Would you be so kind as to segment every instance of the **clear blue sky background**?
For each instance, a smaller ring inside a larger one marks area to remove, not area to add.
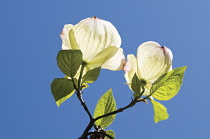
[[[85,18],[95,16],[112,22],[117,29],[122,38],[122,44],[125,54],[136,54],[137,47],[143,42],[151,40],[155,41],[170,48],[174,53],[173,67],[189,66],[186,72],[183,85],[178,95],[170,101],[162,102],[168,109],[170,116],[168,120],[155,124],[153,121],[153,109],[151,104],[138,103],[136,106],[117,115],[116,119],[112,125],[108,128],[115,131],[117,139],[195,139],[199,138],[206,139],[210,138],[210,83],[210,61],[210,0],[132,0],[128,1],[118,0],[108,0],[104,1],[98,0],[33,0],[2,0],[0,3],[0,45],[1,49],[0,53],[0,88],[1,92],[0,101],[0,139],[75,139],[79,137],[88,123],[88,117],[81,106],[75,95],[67,101],[59,108],[56,105],[50,90],[50,84],[54,78],[59,78],[65,76],[60,71],[56,64],[56,57],[57,53],[61,48],[61,41],[59,36],[64,24],[70,23],[75,24]],[[130,102],[132,93],[125,84],[124,71],[114,72],[103,69],[98,80],[85,91],[84,99],[93,114],[96,103],[100,96],[110,88],[113,88],[118,108],[125,106]]]

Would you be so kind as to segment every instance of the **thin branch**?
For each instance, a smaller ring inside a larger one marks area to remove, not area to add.
[[[87,113],[91,121],[93,118],[89,110],[84,101],[82,97],[81,86],[81,82],[83,73],[85,66],[85,64],[82,64],[79,77],[78,82],[78,89],[76,86],[74,82],[73,81],[74,87],[75,89],[77,93],[76,92],[77,96],[77,97],[81,103],[81,105],[82,105],[84,109]]]
[[[118,108],[120,109],[114,111],[98,117],[94,119],[91,119],[88,125],[84,131],[82,135],[79,139],[86,139],[87,135],[88,135],[88,131],[93,127],[95,122],[100,119],[108,116],[116,114],[120,112],[122,112],[127,109],[134,106],[135,104],[139,102],[143,102],[147,103],[148,102],[144,99],[140,99],[136,98],[135,99],[131,99],[133,100],[126,106],[122,108]],[[142,95],[144,91],[145,91],[143,88]]]
[[[88,132],[92,127],[93,126],[95,121],[93,119],[91,120],[90,121],[88,125],[81,136],[82,137],[77,138],[80,139],[85,139],[87,136]]]
[[[124,110],[134,106],[135,104],[139,102],[143,102],[147,103],[145,99],[139,99],[143,94],[145,92],[145,88],[144,87],[142,88],[143,90],[140,95],[139,98],[135,98],[131,100],[133,101],[129,102],[131,103],[126,106],[122,108],[119,108],[119,109],[112,112],[106,114],[98,117],[94,119],[92,119],[96,121],[104,117],[110,116],[111,115],[116,114],[120,112],[123,112]]]
[[[141,102],[145,102],[145,100],[143,99],[135,99],[131,101],[130,104],[129,104],[126,106],[122,108],[120,108],[117,110],[106,114],[98,117],[94,119],[91,120],[85,130],[82,135],[79,139],[85,139],[85,137],[87,137],[89,129],[90,130],[91,129],[95,122],[96,121],[104,117],[105,117],[121,112],[125,111],[124,110],[134,106],[136,103]]]
[[[114,138],[107,134],[102,132],[91,132],[87,133],[87,136],[93,134],[99,134],[104,135],[110,138],[110,139],[114,139]]]
[[[77,96],[79,100],[80,101],[82,106],[83,106],[84,109],[87,113],[91,121],[93,118],[87,106],[86,105],[86,104],[83,99],[82,97],[82,93],[81,92],[77,92]]]
[[[140,99],[135,99],[131,101],[130,104],[129,104],[126,106],[122,108],[119,108],[119,109],[112,112],[106,114],[98,117],[92,120],[96,121],[104,117],[105,117],[116,114],[120,112],[123,112],[124,110],[134,106],[137,102],[144,101]]]
[[[76,88],[76,93],[77,91],[76,95],[77,93],[77,98],[78,98],[81,104],[88,115],[90,119],[90,121],[88,125],[82,135],[79,139],[87,139],[87,134],[88,132],[92,127],[94,123],[93,118],[85,102],[82,97],[81,86],[81,82],[83,73],[85,66],[85,64],[82,64],[82,65],[79,78],[78,81],[78,88]]]

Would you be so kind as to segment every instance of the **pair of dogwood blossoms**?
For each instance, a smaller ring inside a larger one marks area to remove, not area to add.
[[[140,79],[144,79],[147,83],[145,87],[145,91],[143,95],[149,95],[150,90],[152,83],[156,80],[163,74],[171,70],[172,70],[172,60],[173,56],[171,50],[164,46],[160,46],[158,43],[151,41],[146,42],[140,45],[137,50],[137,58],[132,54],[127,55],[127,63],[122,48],[120,48],[121,42],[121,38],[118,32],[114,26],[110,22],[100,19],[96,17],[88,18],[81,21],[76,25],[68,24],[65,25],[61,34],[62,44],[62,49],[65,50],[74,49],[81,50],[83,55],[83,59],[87,64],[84,70],[84,74],[89,70],[99,67],[115,71],[120,70],[125,70],[125,78],[129,86],[135,73]]]

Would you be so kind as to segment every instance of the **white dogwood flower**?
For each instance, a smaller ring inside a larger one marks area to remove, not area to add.
[[[172,63],[173,55],[170,49],[164,46],[161,46],[157,43],[152,41],[148,41],[140,45],[137,50],[137,58],[133,55],[131,54],[127,56],[127,60],[128,60],[125,66],[124,65],[125,74],[125,78],[127,82],[129,85],[130,86],[132,79],[135,73],[136,73],[139,78],[142,79],[146,80],[147,84],[145,87],[145,93],[142,95],[149,95],[152,84],[155,81],[163,74],[171,70],[172,70]]]
[[[101,66],[107,69],[116,71],[117,70],[122,70],[125,63],[125,57],[123,53],[123,49],[121,48],[120,47],[121,43],[121,39],[119,34],[115,27],[109,22],[98,18],[97,17],[93,17],[91,18],[87,18],[79,22],[78,24],[74,25],[69,24],[65,25],[61,34],[62,44],[62,49],[64,50],[75,49],[81,50],[83,55],[83,59],[86,63],[87,61],[87,66],[90,70],[91,69]]]

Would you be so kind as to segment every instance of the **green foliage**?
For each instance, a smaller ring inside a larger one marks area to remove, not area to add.
[[[51,84],[51,90],[57,105],[59,107],[64,101],[72,96],[74,92],[74,87],[72,81],[68,79],[62,78],[57,78],[56,80],[55,78]]]
[[[115,138],[115,134],[113,130],[107,130],[106,133],[107,134],[109,135],[113,138]],[[106,136],[105,139],[110,139],[110,138]]]
[[[132,79],[131,84],[131,89],[136,93],[133,94],[134,98],[138,98],[141,97],[142,93],[141,95],[142,91],[142,86],[143,88],[146,84],[146,81],[142,79],[139,79],[136,73],[135,73]]]
[[[154,110],[154,122],[157,123],[160,121],[168,119],[169,115],[167,112],[167,108],[165,106],[158,102],[154,100],[150,100],[153,106]]]
[[[168,100],[174,97],[179,91],[182,84],[184,73],[187,67],[186,66],[184,67],[180,67],[173,70],[165,74],[158,78],[159,79],[155,81],[151,89],[151,91],[152,97],[153,97],[159,100]]]
[[[92,83],[97,80],[98,76],[99,76],[101,67],[97,67],[99,68],[95,68],[91,70],[90,70],[84,75],[82,79],[83,81],[83,83]]]
[[[99,100],[96,106],[94,114],[94,118],[97,118],[98,117],[114,111],[118,108],[116,108],[116,104],[112,91],[112,89],[109,89]],[[105,117],[104,117],[100,119],[95,122],[96,125],[101,127],[104,128],[108,127],[114,120],[116,116],[116,114],[112,115],[109,116]]]
[[[57,56],[57,62],[58,66],[62,72],[72,78],[74,77],[74,76],[77,72],[79,68],[82,63],[82,52],[79,50],[63,50],[59,51],[59,52]]]
[[[131,89],[136,93],[134,94],[140,94],[141,90],[141,82],[137,75],[135,74],[137,73],[135,73],[132,79],[131,85]]]

